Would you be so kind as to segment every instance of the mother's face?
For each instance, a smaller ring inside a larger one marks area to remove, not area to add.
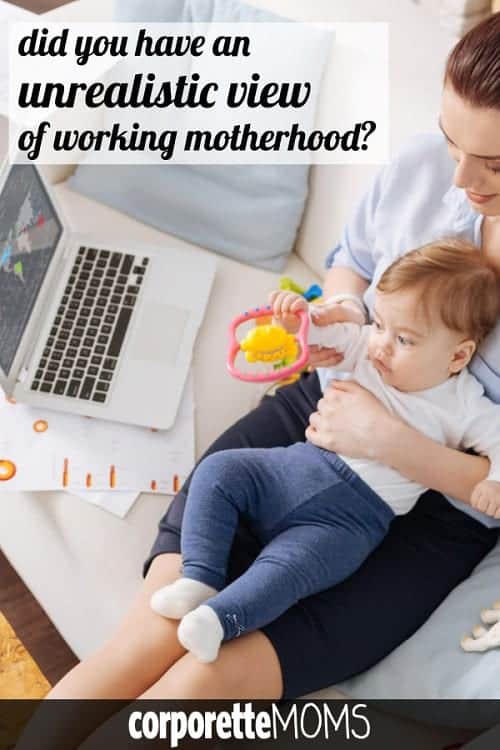
[[[457,162],[454,180],[456,186],[464,189],[474,210],[486,216],[500,216],[500,109],[486,109],[471,105],[457,94],[448,83],[444,89],[440,121],[440,125],[447,139],[450,156]]]

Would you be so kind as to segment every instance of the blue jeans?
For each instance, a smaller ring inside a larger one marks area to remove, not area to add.
[[[227,450],[210,455],[199,464],[191,480],[182,527],[181,548],[183,559],[183,575],[214,587],[219,592],[204,603],[216,612],[224,629],[224,639],[229,640],[247,631],[253,631],[273,621],[300,600],[328,588],[349,577],[378,545],[386,535],[394,515],[390,507],[335,454],[306,443],[297,443],[287,447]],[[247,571],[226,587],[229,553],[240,517],[244,517],[264,547]]]
[[[261,629],[279,662],[283,685],[282,699],[291,699],[341,682],[370,668],[416,632],[452,590],[464,580],[498,541],[498,530],[488,528],[456,508],[437,492],[428,490],[408,514],[395,517],[383,541],[348,579],[320,593],[307,597],[291,607],[278,618]],[[209,447],[206,456],[225,450],[287,446],[303,440],[305,431],[322,393],[316,373],[304,375],[296,382],[278,389],[274,397],[265,396],[258,406],[231,426]],[[192,473],[162,515],[152,548],[142,569],[145,576],[155,558],[180,553],[181,529]],[[246,522],[241,517],[229,560],[228,581],[233,581],[244,573],[263,549]],[[366,612],[370,615],[370,637],[366,636]],[[260,665],[249,665],[249,669],[258,670]]]

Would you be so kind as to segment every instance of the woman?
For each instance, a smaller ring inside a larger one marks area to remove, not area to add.
[[[180,491],[160,525],[159,533],[145,568],[145,583],[134,605],[108,643],[74,669],[54,688],[49,697],[101,698],[291,698],[339,682],[370,667],[408,638],[496,543],[498,531],[487,526],[487,517],[475,518],[467,503],[472,487],[487,475],[487,459],[463,454],[433,443],[389,414],[375,398],[354,383],[338,383],[322,398],[315,372],[269,398],[220,437],[208,452],[243,446],[286,445],[307,438],[319,446],[352,456],[370,456],[435,489],[426,493],[411,513],[395,520],[386,539],[354,575],[339,586],[302,601],[264,629],[224,644],[217,662],[203,665],[183,651],[176,637],[177,623],[157,616],[150,608],[151,593],[180,576],[179,536],[188,483]],[[434,239],[454,235],[473,241],[500,270],[500,13],[473,29],[453,50],[447,66],[440,124],[443,134],[415,139],[378,177],[348,224],[341,244],[330,254],[325,285],[326,296],[341,295],[323,311],[324,323],[339,319],[364,320],[364,303],[370,308],[375,283],[394,257]],[[500,324],[481,349],[472,368],[493,399],[500,402]],[[241,526],[232,549],[232,576],[240,574],[259,551],[248,530]],[[338,363],[340,355],[326,350],[312,353],[313,365]],[[370,638],[366,637],[365,615],[370,614]],[[465,502],[447,501],[445,494]]]

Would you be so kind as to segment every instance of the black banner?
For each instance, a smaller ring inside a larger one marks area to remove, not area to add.
[[[0,750],[122,750],[144,748],[242,748],[258,743],[276,748],[364,748],[368,750],[405,749],[441,750],[462,747],[466,750],[500,750],[500,701],[397,701],[305,700],[274,702],[262,701],[98,701],[92,700],[0,701]]]

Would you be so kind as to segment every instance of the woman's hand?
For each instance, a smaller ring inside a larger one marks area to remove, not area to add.
[[[477,509],[490,509],[491,490],[487,505],[476,493],[472,503],[471,498],[476,486],[486,478],[490,470],[490,462],[486,457],[467,454],[436,442],[391,413],[374,395],[353,381],[336,381],[327,388],[314,413],[310,417],[310,424],[306,431],[306,438],[318,447],[354,458],[368,458],[391,467],[413,481],[470,504],[476,503]]]
[[[363,387],[351,381],[334,381],[328,387],[318,403],[316,412],[311,415],[309,426],[306,431],[306,438],[316,446],[354,458],[364,458],[377,459],[376,448],[380,437],[384,435],[393,417],[377,398]]]

